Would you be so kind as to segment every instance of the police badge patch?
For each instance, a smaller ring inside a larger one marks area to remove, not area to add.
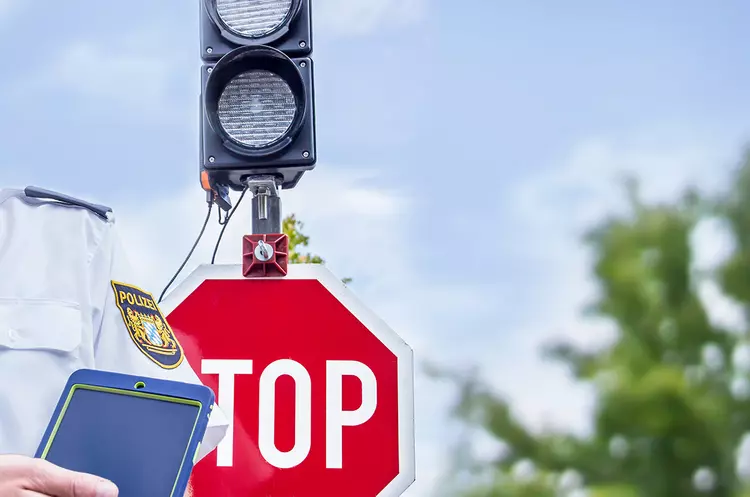
[[[112,281],[112,285],[115,295],[115,300],[132,339],[141,352],[158,365],[165,369],[174,369],[180,365],[184,356],[182,348],[172,330],[159,309],[155,300],[151,294],[131,285]]]

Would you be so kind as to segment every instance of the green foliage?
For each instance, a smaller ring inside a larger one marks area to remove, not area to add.
[[[750,430],[750,390],[743,393],[739,385],[750,389],[750,364],[739,368],[730,361],[735,348],[748,342],[748,332],[730,332],[712,324],[697,289],[705,277],[714,281],[723,292],[748,310],[750,303],[750,151],[736,172],[729,191],[716,198],[707,198],[689,190],[674,204],[644,204],[634,181],[628,182],[629,214],[607,219],[590,231],[584,239],[595,255],[593,273],[599,288],[598,298],[590,305],[590,314],[616,324],[616,338],[603,349],[582,349],[565,342],[550,344],[544,351],[546,357],[565,365],[577,380],[592,385],[597,396],[590,437],[551,432],[533,433],[512,415],[509,404],[473,375],[448,375],[461,391],[454,414],[465,423],[480,428],[506,446],[502,456],[482,469],[493,475],[489,484],[484,477],[461,494],[467,496],[566,496],[547,477],[521,488],[512,471],[521,460],[533,461],[539,475],[554,475],[572,469],[581,475],[589,497],[749,497],[748,488],[736,472],[737,448],[744,434]],[[734,238],[736,249],[726,262],[706,275],[694,271],[691,236],[697,224],[710,216],[724,220]]]
[[[485,486],[479,486],[468,491],[466,497],[557,497],[554,487],[544,478],[537,478],[528,482],[520,481],[522,482],[514,481],[511,477],[501,478]]]
[[[292,214],[283,219],[282,224],[282,232],[287,235],[289,239],[289,263],[296,263],[325,264],[325,262],[320,256],[312,254],[308,252],[304,253],[299,250],[309,246],[309,237],[303,234],[304,223],[296,219],[296,215]]]
[[[309,243],[309,237],[303,234],[304,223],[298,220],[293,213],[282,220],[282,232],[288,236],[289,240],[289,262],[293,264],[326,264],[322,257],[301,250],[308,247]],[[351,283],[352,278],[345,278],[341,280],[346,284]]]

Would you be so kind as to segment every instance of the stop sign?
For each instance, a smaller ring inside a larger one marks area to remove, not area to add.
[[[161,305],[190,362],[202,381],[214,390],[220,407],[232,422],[224,442],[193,469],[194,497],[351,497],[400,496],[415,479],[412,350],[397,334],[357,300],[349,290],[322,265],[290,265],[286,278],[245,279],[239,265],[200,265]]]

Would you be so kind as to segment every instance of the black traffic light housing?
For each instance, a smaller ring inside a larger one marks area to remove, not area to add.
[[[201,0],[200,30],[201,44],[201,56],[204,61],[217,61],[224,55],[236,48],[249,45],[265,45],[274,47],[292,57],[301,57],[311,55],[313,45],[311,4],[310,0],[292,0],[292,5],[289,14],[279,29],[264,37],[249,39],[235,34],[221,19],[217,12],[216,0]]]
[[[312,36],[310,0],[292,0],[292,6],[284,22],[277,30],[261,38],[244,38],[232,32],[217,13],[216,0],[201,0],[201,56],[204,62],[201,69],[200,134],[200,165],[202,185],[206,172],[212,184],[224,184],[235,190],[243,190],[245,177],[256,175],[272,175],[278,178],[284,190],[295,187],[304,173],[316,167],[316,150],[313,63],[309,56],[312,50]],[[222,127],[217,116],[217,103],[224,87],[232,78],[246,71],[258,69],[270,71],[282,77],[292,90],[297,108],[294,121],[285,136],[265,147],[252,149],[233,139]]]

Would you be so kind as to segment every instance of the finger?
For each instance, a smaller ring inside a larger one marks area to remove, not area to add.
[[[33,491],[49,496],[60,497],[118,497],[118,488],[111,482],[102,478],[87,474],[67,470],[43,460],[39,459],[35,461],[35,466],[28,484],[25,486],[26,490]]]

